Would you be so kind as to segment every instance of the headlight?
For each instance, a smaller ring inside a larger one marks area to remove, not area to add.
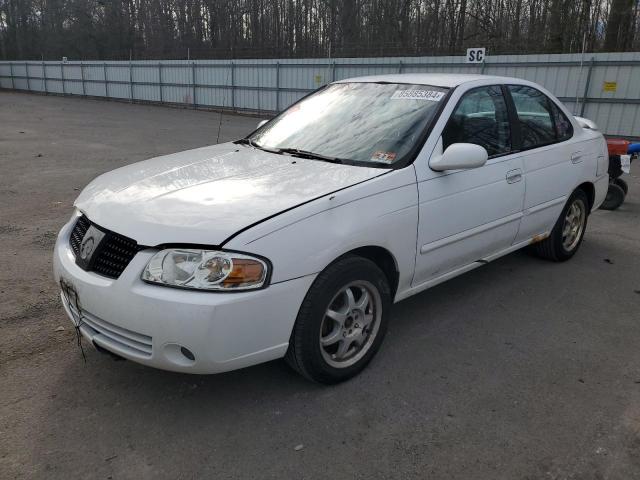
[[[145,268],[141,278],[146,282],[192,289],[224,291],[257,289],[265,285],[268,274],[268,266],[266,262],[258,258],[239,253],[185,248],[186,249],[169,249],[163,250],[154,255]]]

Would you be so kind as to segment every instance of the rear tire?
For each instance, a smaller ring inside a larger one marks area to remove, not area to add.
[[[589,207],[589,202],[586,194],[583,190],[579,189],[574,191],[567,202],[550,235],[544,240],[533,245],[534,251],[539,257],[558,262],[566,261],[572,257],[580,247],[586,230]]]
[[[391,293],[387,277],[375,263],[362,257],[347,256],[338,260],[320,273],[309,290],[301,306],[291,337],[285,359],[292,368],[310,380],[327,384],[342,382],[358,374],[368,363],[378,350],[386,333],[388,314],[391,304]]]
[[[610,183],[608,188],[606,197],[604,201],[600,207],[605,210],[615,210],[620,207],[624,201],[625,197],[624,190],[618,185],[614,183]]]

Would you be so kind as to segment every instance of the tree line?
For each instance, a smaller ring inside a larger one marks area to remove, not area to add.
[[[0,0],[0,59],[6,59],[108,59],[239,58],[453,55],[462,54],[468,47],[485,46],[490,54],[511,53],[558,53],[588,51],[632,51],[640,48],[640,0]]]

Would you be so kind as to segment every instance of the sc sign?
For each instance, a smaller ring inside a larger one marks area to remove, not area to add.
[[[485,60],[486,52],[486,48],[469,48],[467,50],[466,63],[481,63]]]

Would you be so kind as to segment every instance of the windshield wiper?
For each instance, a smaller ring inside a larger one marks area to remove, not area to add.
[[[248,145],[254,148],[260,149],[267,152],[279,154],[286,154],[302,158],[320,160],[332,163],[343,164],[345,160],[335,157],[327,156],[320,154],[296,148],[268,148],[259,145],[249,138],[241,138],[234,143],[239,144]]]
[[[278,153],[284,153],[302,158],[313,159],[320,160],[332,163],[343,164],[344,160],[336,157],[327,156],[320,154],[296,148],[281,148]]]
[[[281,153],[281,150],[276,148],[269,148],[261,146],[257,144],[252,140],[249,138],[242,138],[233,143],[247,145],[267,152],[279,154]]]

